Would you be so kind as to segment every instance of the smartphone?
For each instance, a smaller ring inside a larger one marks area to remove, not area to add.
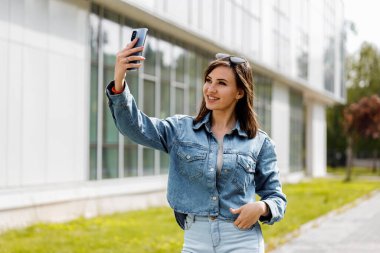
[[[135,39],[137,36],[138,40],[134,46],[134,48],[142,46],[144,46],[146,37],[147,35],[148,29],[146,28],[135,28],[137,29],[133,29],[131,37],[131,41]],[[140,56],[142,55],[142,51],[134,54],[132,55]],[[131,63],[138,63],[141,61],[131,61]],[[128,68],[128,70],[135,70],[138,68]]]

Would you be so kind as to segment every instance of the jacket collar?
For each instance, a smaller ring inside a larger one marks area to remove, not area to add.
[[[207,132],[211,133],[211,112],[208,112],[201,121],[195,123],[194,121],[193,125],[193,129],[195,130],[199,130],[203,125],[207,131]],[[237,121],[234,128],[233,128],[231,132],[237,132],[239,136],[244,137],[248,137],[248,136],[245,131],[241,129],[239,120]]]

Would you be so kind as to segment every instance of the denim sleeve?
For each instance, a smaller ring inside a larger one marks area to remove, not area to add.
[[[277,159],[274,147],[274,145],[270,139],[266,138],[261,149],[257,159],[255,179],[256,188],[256,192],[261,198],[269,207],[270,211],[270,215],[267,217],[262,217],[261,222],[271,225],[276,222],[282,219],[284,216],[287,203],[286,196],[282,191],[281,183],[279,177],[279,171],[277,165]]]
[[[149,117],[140,111],[127,85],[125,86],[125,90],[119,94],[113,94],[111,89],[115,85],[113,80],[106,88],[106,94],[108,98],[109,107],[116,126],[120,132],[122,134],[129,137],[133,141],[139,144],[166,152],[167,154],[171,148],[171,145],[176,136],[176,129],[178,125],[178,120],[176,117],[172,117],[162,120],[153,117]]]

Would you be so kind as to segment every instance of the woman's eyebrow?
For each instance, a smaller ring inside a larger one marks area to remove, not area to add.
[[[228,82],[228,80],[223,78],[218,78],[215,80],[220,81]],[[212,80],[213,78],[211,76],[207,75],[206,78],[207,80],[208,78]]]

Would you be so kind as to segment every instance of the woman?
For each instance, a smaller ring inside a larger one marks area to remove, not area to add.
[[[273,143],[267,135],[259,129],[253,107],[253,96],[252,71],[248,61],[239,57],[217,54],[217,59],[211,62],[204,74],[203,99],[199,113],[196,117],[177,115],[163,120],[147,116],[140,111],[124,80],[128,68],[140,68],[144,57],[131,55],[144,49],[143,47],[133,48],[136,39],[118,53],[115,65],[115,79],[108,86],[106,90],[112,115],[119,131],[137,143],[169,153],[170,163],[167,198],[170,205],[174,210],[180,225],[185,229],[183,252],[205,253],[210,252],[264,252],[264,245],[259,220],[270,225],[278,221],[285,215],[286,198],[282,191]],[[255,201],[255,193],[261,197],[261,201]],[[132,63],[132,61],[142,61],[139,63]]]

